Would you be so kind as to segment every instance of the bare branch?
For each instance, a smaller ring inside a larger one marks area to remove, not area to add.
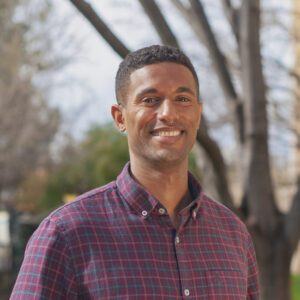
[[[226,166],[222,154],[218,145],[209,135],[206,125],[206,121],[202,115],[201,125],[197,133],[197,140],[203,148],[210,159],[216,176],[217,184],[217,190],[220,197],[219,197],[223,204],[230,208],[233,211],[237,212],[233,204],[233,198],[229,189],[229,186],[227,178]]]
[[[211,129],[218,129],[225,125],[226,124],[232,124],[233,122],[233,118],[232,114],[225,113],[220,115],[219,115],[216,120],[212,121],[207,121],[207,127]]]
[[[95,11],[90,4],[83,0],[70,0],[73,4],[86,18],[93,26],[98,32],[107,42],[113,49],[113,50],[123,58],[130,52],[126,46],[122,43],[103,21],[100,17]]]
[[[239,35],[238,18],[238,14],[236,9],[232,7],[231,0],[222,0],[223,5],[225,12],[225,13],[230,24],[235,37],[237,41],[238,43],[239,41]]]
[[[180,47],[175,36],[172,32],[165,19],[160,9],[154,0],[139,0],[139,1],[143,8],[146,13],[150,19],[152,23],[160,37],[161,40],[164,44],[169,45],[176,47]]]
[[[271,58],[267,58],[269,59],[263,59],[266,61],[271,63],[275,65],[280,69],[286,72],[297,81],[297,84],[300,84],[300,74],[294,69],[292,69],[283,64],[282,62],[277,59]]]
[[[197,17],[198,22],[198,26],[201,28],[203,40],[211,56],[213,66],[216,72],[223,91],[228,102],[232,103],[232,102],[236,104],[238,101],[237,93],[236,93],[231,76],[226,65],[225,59],[218,45],[209,23],[206,15],[203,8],[202,4],[197,0],[190,0],[191,8],[192,6],[193,11]]]
[[[193,13],[191,9],[184,6],[182,4],[180,1],[181,0],[171,0],[173,4],[178,10],[182,15],[187,23],[190,24],[191,27],[197,37],[200,41],[203,41],[203,33],[200,27],[199,28],[199,23],[196,16]]]

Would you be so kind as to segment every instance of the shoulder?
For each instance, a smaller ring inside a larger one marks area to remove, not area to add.
[[[44,223],[52,223],[52,225],[58,228],[63,232],[69,231],[73,228],[81,225],[88,224],[92,224],[95,220],[99,220],[104,215],[114,210],[116,205],[118,205],[119,194],[117,188],[116,183],[117,182],[113,181],[106,185],[92,190],[79,196],[72,201],[60,207],[55,210],[47,217],[43,221],[41,225]]]
[[[191,189],[194,196],[197,200],[201,214],[206,221],[211,223],[215,223],[217,225],[224,226],[237,227],[241,229],[242,231],[247,232],[246,226],[243,223],[231,210],[219,202],[213,199],[206,195],[201,186],[198,180],[194,177],[192,173],[189,172],[189,186]]]
[[[248,241],[250,236],[246,227],[246,226],[235,213],[228,208],[222,204],[214,200],[203,193],[201,209],[202,207],[202,213],[206,220],[213,225],[218,227],[220,231],[222,231],[233,236],[238,236],[244,240]]]

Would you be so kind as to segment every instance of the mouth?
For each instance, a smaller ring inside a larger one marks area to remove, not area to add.
[[[158,131],[154,131],[153,130],[152,135],[156,136],[167,137],[173,137],[178,136],[180,135],[182,131],[178,130],[167,130],[169,131],[163,130],[156,130]]]
[[[158,142],[163,143],[174,143],[180,140],[184,132],[185,131],[180,128],[176,127],[159,127],[161,128],[157,128],[151,131],[151,134]]]

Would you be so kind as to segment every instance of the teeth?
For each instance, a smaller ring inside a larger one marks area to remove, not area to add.
[[[178,136],[180,133],[180,131],[159,131],[158,134],[160,136]]]

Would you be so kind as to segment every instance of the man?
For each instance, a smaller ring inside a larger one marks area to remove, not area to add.
[[[199,89],[197,75],[189,59],[178,49],[166,46],[151,46],[129,54],[120,65],[116,78],[116,93],[118,104],[111,107],[112,116],[119,130],[127,133],[130,156],[130,161],[115,181],[81,196],[74,201],[58,209],[43,221],[28,243],[23,264],[10,299],[223,299],[258,299],[257,267],[253,245],[245,226],[231,211],[208,197],[203,193],[198,182],[188,171],[188,154],[194,144],[201,117],[202,105],[199,101]]]

